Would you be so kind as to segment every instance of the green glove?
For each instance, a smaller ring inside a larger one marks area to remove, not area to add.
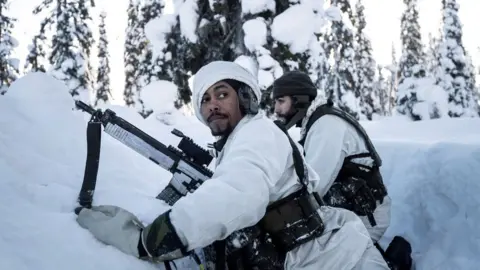
[[[108,205],[102,205],[100,206],[94,206],[90,209],[84,208],[78,211],[77,221],[81,227],[87,229],[100,241],[108,245],[112,245],[125,253],[139,258],[157,261],[173,260],[187,255],[186,248],[181,241],[170,221],[169,216],[170,211],[164,212],[145,228],[135,215],[120,207]]]

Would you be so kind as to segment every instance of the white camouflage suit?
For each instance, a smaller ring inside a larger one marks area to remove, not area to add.
[[[332,185],[338,174],[342,166],[345,157],[348,156],[368,152],[365,141],[352,125],[339,117],[332,115],[325,115],[314,122],[307,134],[304,145],[305,157],[306,161],[318,174],[321,180],[316,190],[322,198]],[[376,226],[372,227],[367,217],[363,216],[360,217],[367,229],[373,241],[378,242],[390,225],[390,220],[391,198],[387,195],[384,199],[382,204],[377,200],[377,207],[373,214],[376,222]],[[301,138],[305,137],[305,127],[308,120],[317,107],[325,103],[320,95],[312,103],[307,110],[307,114],[302,122]],[[371,158],[360,158],[353,161],[364,165],[371,166],[373,161]]]
[[[227,141],[217,159],[216,167],[213,177],[195,191],[178,201],[172,208],[170,219],[179,237],[189,250],[205,247],[218,240],[224,239],[235,231],[257,224],[264,215],[269,204],[284,197],[301,188],[295,171],[291,148],[287,136],[269,119],[262,112],[254,116],[248,115],[244,117],[229,136]],[[363,269],[367,270],[388,269],[387,265],[373,243],[363,223],[354,213],[347,210],[322,206],[319,213],[325,225],[325,230],[322,236],[312,240],[288,252],[285,262],[285,269],[311,269],[340,270]],[[203,95],[210,86],[223,79],[235,79],[251,86],[260,101],[260,91],[255,77],[245,69],[232,62],[216,61],[205,66],[194,76],[193,91],[193,103],[195,112],[199,120],[205,123],[200,113],[200,103]],[[315,172],[307,164],[310,181],[309,189],[317,190],[321,182]]]

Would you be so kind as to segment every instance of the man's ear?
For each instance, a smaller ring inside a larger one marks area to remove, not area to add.
[[[257,99],[255,95],[251,89],[247,86],[242,86],[238,91],[238,97],[240,108],[243,114],[257,114],[259,109],[259,107]]]

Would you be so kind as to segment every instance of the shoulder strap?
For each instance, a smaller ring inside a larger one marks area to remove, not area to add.
[[[304,145],[307,134],[309,130],[316,120],[327,114],[334,115],[341,118],[346,121],[350,124],[355,128],[357,132],[359,132],[365,141],[367,149],[369,152],[376,165],[379,167],[382,165],[382,161],[379,155],[369,137],[364,129],[360,124],[353,116],[342,110],[338,108],[334,107],[332,103],[328,103],[318,107],[313,113],[309,119],[306,125],[305,130],[305,135],[303,139],[299,143],[302,145]]]
[[[304,188],[307,188],[309,179],[308,178],[308,172],[305,166],[302,155],[299,150],[297,146],[292,139],[288,133],[288,132],[285,127],[279,120],[273,122],[285,133],[289,140],[291,146],[293,150],[293,158],[295,170],[299,179],[300,182]]]

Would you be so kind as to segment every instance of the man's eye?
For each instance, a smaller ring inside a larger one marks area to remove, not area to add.
[[[227,95],[227,93],[220,93],[218,96],[219,99],[222,99],[226,97]]]
[[[201,103],[204,103],[209,101],[209,98],[208,97],[204,97],[203,99],[202,97]]]

